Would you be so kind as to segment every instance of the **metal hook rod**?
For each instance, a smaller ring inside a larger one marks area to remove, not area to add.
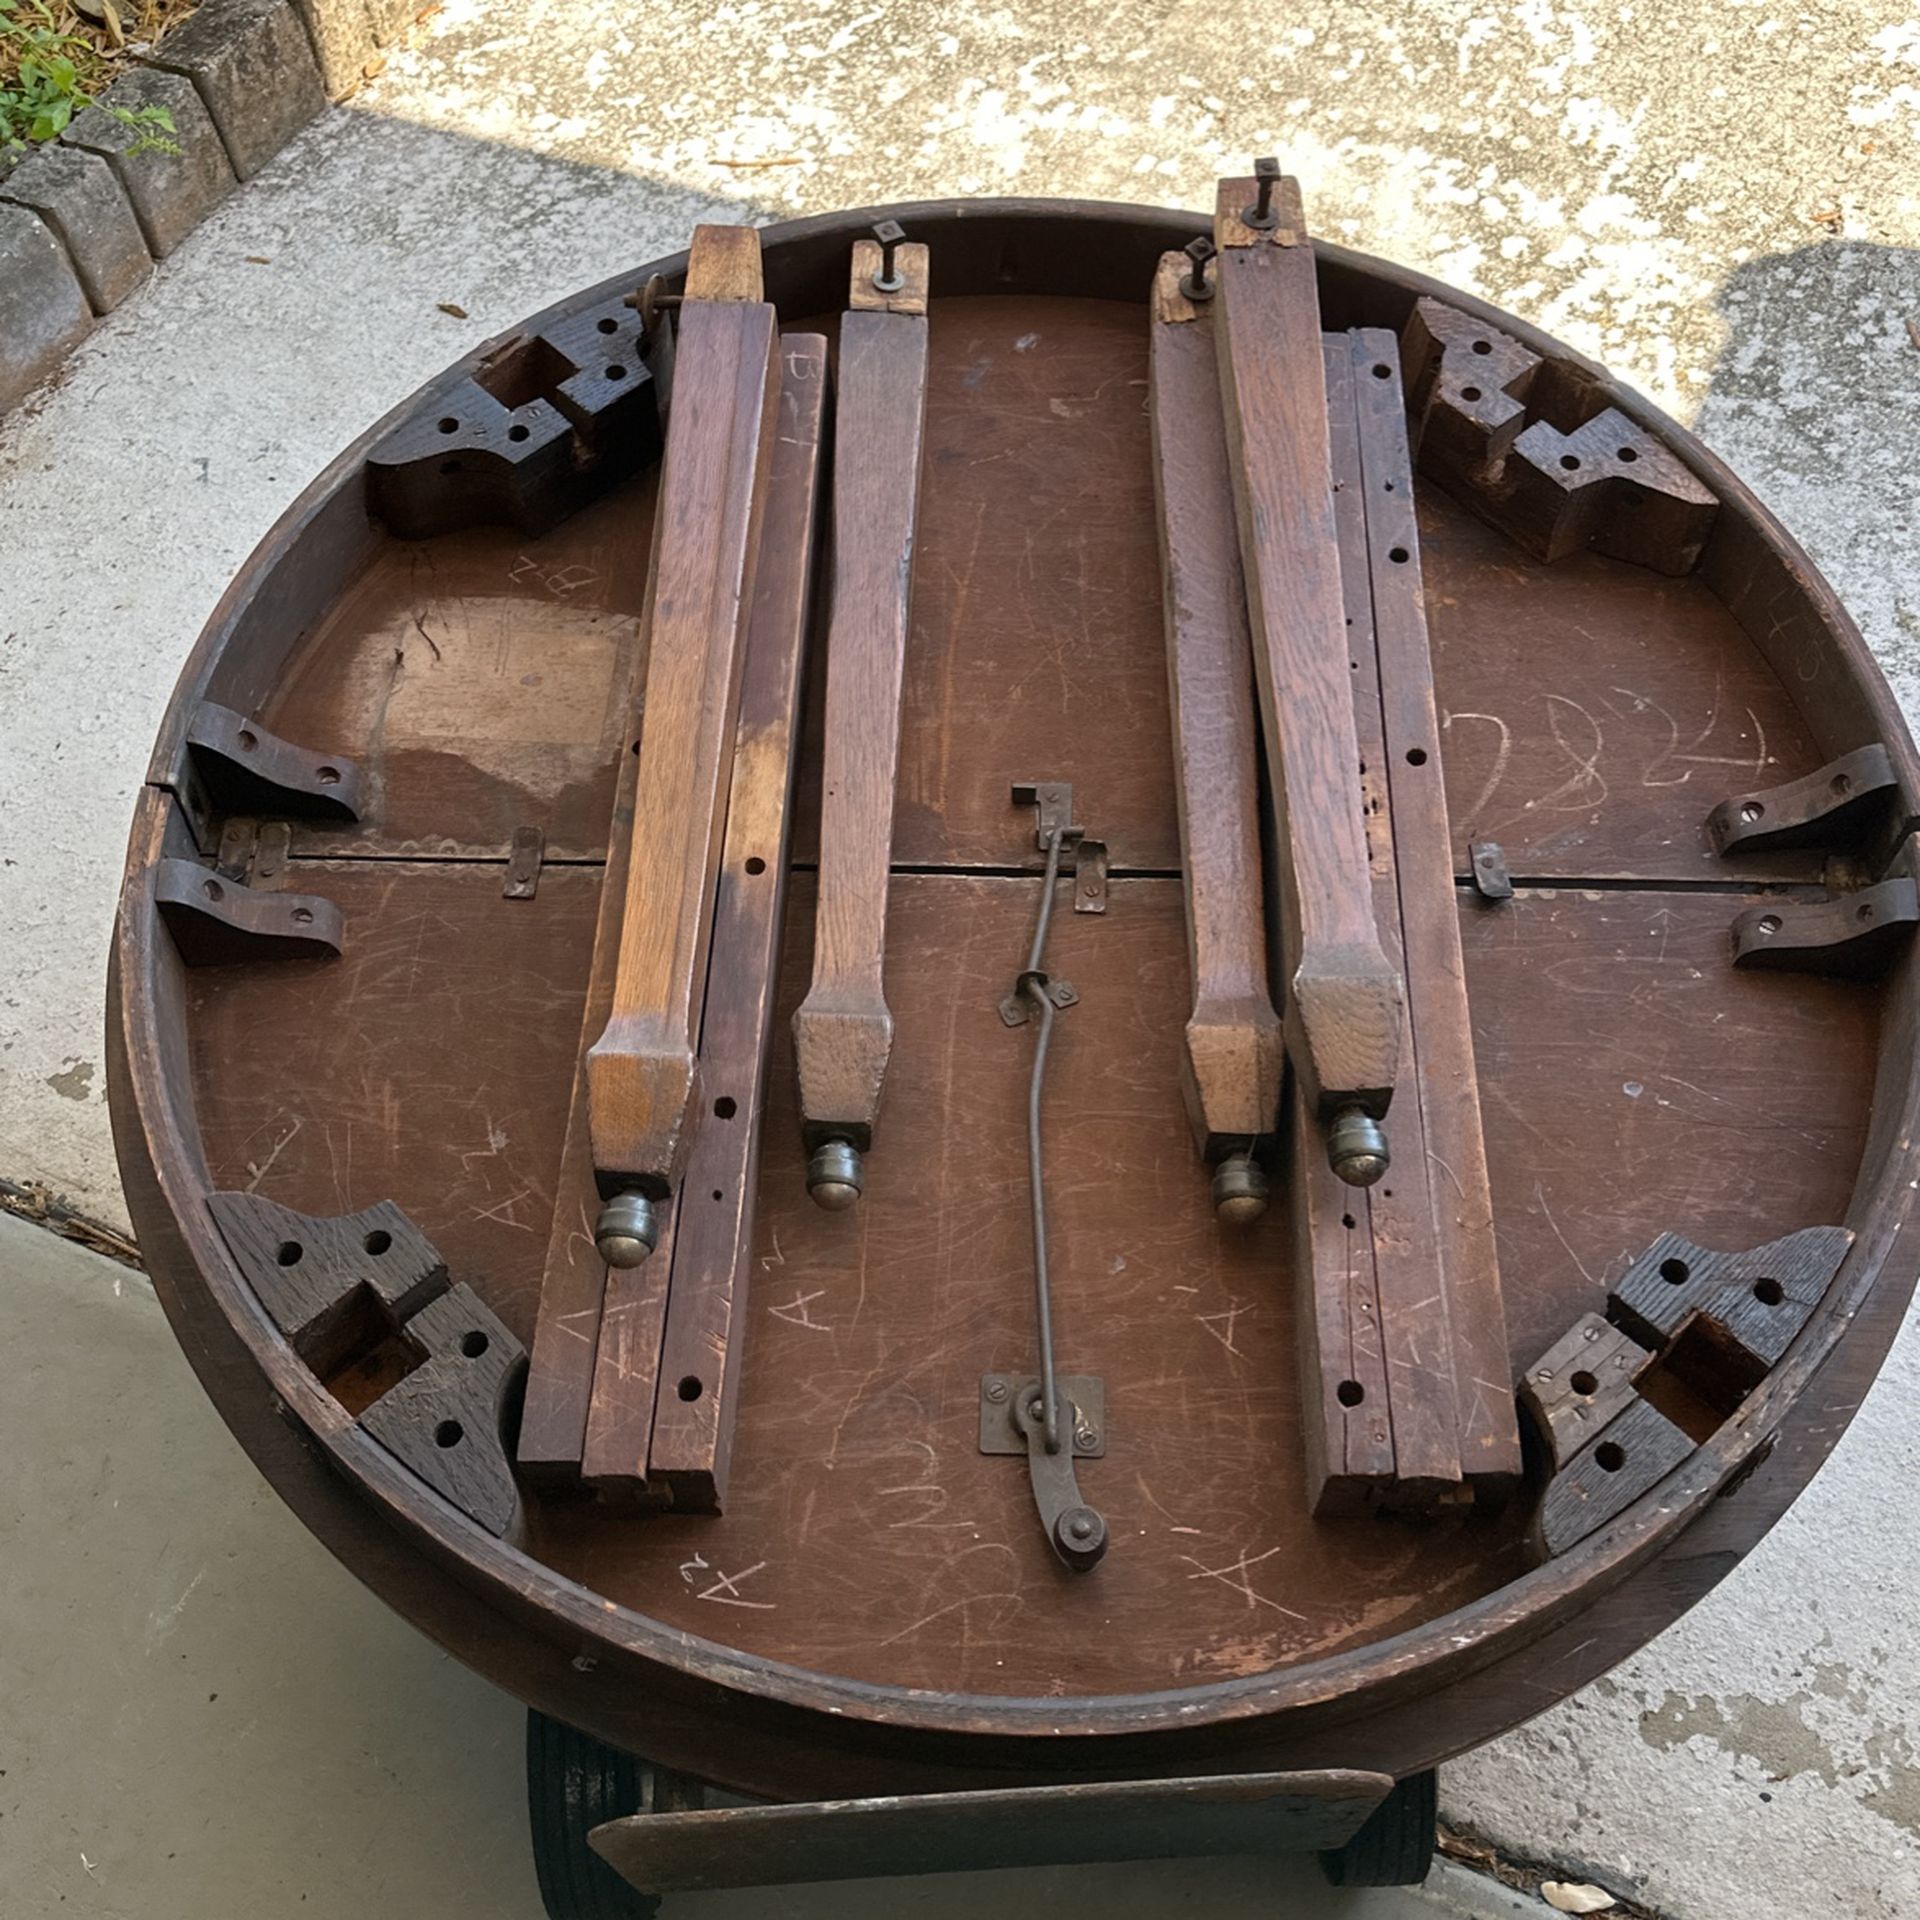
[[[1037,1010],[1039,1025],[1029,1086],[1028,1113],[1028,1153],[1044,1442],[1048,1453],[1059,1453],[1061,1442],[1057,1385],[1055,1371],[1044,1191],[1041,1114],[1044,1079],[1055,1012],[1041,964],[1053,909],[1054,894],[1060,867],[1064,830],[1056,826],[1048,835],[1045,880],[1032,943],[1020,985]]]

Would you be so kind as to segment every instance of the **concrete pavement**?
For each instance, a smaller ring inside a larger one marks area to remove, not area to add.
[[[681,245],[690,222],[967,191],[1075,195],[1205,206],[1215,173],[1275,150],[1303,177],[1319,229],[1475,289],[1610,362],[1704,434],[1787,520],[1845,596],[1905,700],[1920,712],[1912,454],[1920,405],[1920,22],[1885,1],[1643,8],[1440,0],[1411,12],[1179,2],[1156,13],[1080,0],[992,7],[705,0],[613,15],[572,0],[452,0],[359,98],[322,119],[231,201],[85,344],[54,392],[0,424],[0,1089],[0,1178],[45,1181],[102,1218],[122,1218],[105,1122],[100,1020],[105,944],[129,804],[173,677],[222,585],[294,493],[345,440],[466,346],[562,293]],[[1712,1599],[1607,1683],[1449,1771],[1449,1815],[1521,1855],[1568,1862],[1685,1920],[1865,1919],[1920,1910],[1920,1756],[1915,1750],[1918,1520],[1889,1490],[1914,1484],[1916,1446],[1901,1415],[1920,1354],[1909,1337],[1812,1495]],[[417,1665],[393,1693],[449,1737],[395,1725],[393,1737],[501,1770],[432,1802],[453,1823],[518,1763],[474,1732],[469,1683],[413,1643]],[[251,1597],[259,1631],[323,1612],[317,1586]],[[185,1700],[144,1699],[147,1668],[129,1668],[128,1712],[184,1713]],[[373,1608],[342,1580],[324,1610]],[[252,1911],[296,1910],[262,1888]],[[162,1797],[149,1832],[175,1824]]]

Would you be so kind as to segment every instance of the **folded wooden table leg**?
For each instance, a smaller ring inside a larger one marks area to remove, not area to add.
[[[679,1508],[717,1512],[724,1504],[754,1242],[754,1205],[786,886],[792,797],[811,594],[828,375],[827,341],[817,336],[787,335],[780,342],[779,430],[764,513],[745,663],[700,1055],[703,1107],[688,1156],[673,1245],[647,1477]]]
[[[1269,1179],[1263,1161],[1278,1123],[1284,1055],[1280,1023],[1270,998],[1259,824],[1253,665],[1228,459],[1222,436],[1209,242],[1197,241],[1187,254],[1166,253],[1157,270],[1151,303],[1150,402],[1187,925],[1194,1000],[1185,1033],[1185,1092],[1201,1155],[1213,1166],[1215,1208],[1225,1222],[1246,1222],[1264,1213]]]
[[[594,1238],[610,1266],[635,1267],[653,1250],[684,1153],[738,702],[742,637],[751,596],[753,560],[776,414],[775,314],[762,295],[758,234],[749,228],[696,227],[679,319],[671,416],[665,445],[647,609],[648,661],[639,772],[611,1015],[587,1062],[593,1160],[604,1201]]]
[[[842,321],[836,394],[831,603],[828,646],[819,878],[813,981],[792,1022],[810,1193],[823,1208],[846,1209],[858,1199],[893,1040],[893,1020],[884,995],[883,967],[904,667],[926,401],[928,254],[886,222],[875,238],[854,244],[850,309]]]
[[[1316,1124],[1325,1124],[1328,1162],[1349,1185],[1370,1185],[1388,1165],[1384,1117],[1398,1078],[1403,992],[1400,975],[1381,947],[1369,886],[1352,687],[1328,463],[1328,428],[1315,269],[1295,183],[1262,160],[1254,178],[1221,182],[1216,217],[1220,374],[1264,732],[1276,813],[1287,1049]]]

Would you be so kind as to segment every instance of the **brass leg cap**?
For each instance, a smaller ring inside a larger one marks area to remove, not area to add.
[[[595,1244],[600,1257],[611,1267],[628,1270],[643,1264],[657,1246],[659,1223],[653,1202],[641,1193],[628,1191],[604,1204],[595,1226]]]
[[[808,1191],[814,1202],[825,1210],[836,1212],[851,1209],[859,1199],[863,1186],[863,1173],[860,1153],[848,1141],[835,1139],[824,1142],[810,1158],[807,1175]]]
[[[1380,1123],[1357,1107],[1349,1107],[1336,1116],[1328,1130],[1327,1149],[1330,1168],[1342,1182],[1355,1187],[1367,1187],[1376,1183],[1390,1167],[1390,1156],[1386,1137]]]
[[[1264,1169],[1247,1154],[1233,1154],[1223,1160],[1216,1170],[1212,1184],[1212,1198],[1218,1220],[1224,1225],[1242,1226],[1260,1218],[1268,1210],[1269,1182]]]

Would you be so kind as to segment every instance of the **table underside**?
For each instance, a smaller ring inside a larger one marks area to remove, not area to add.
[[[1527,1503],[1473,1522],[1311,1521],[1301,1485],[1289,1231],[1281,1208],[1245,1234],[1216,1228],[1180,1101],[1178,1059],[1188,993],[1147,418],[1145,313],[1126,303],[983,297],[934,303],[927,465],[910,645],[887,978],[898,1029],[885,1113],[859,1210],[827,1216],[807,1202],[785,1018],[807,985],[818,762],[816,671],[759,1195],[758,1240],[730,1508],[720,1519],[536,1503],[532,1549],[605,1597],[744,1650],[865,1681],[993,1694],[1102,1694],[1254,1674],[1383,1638],[1496,1588],[1522,1569]],[[1663,1229],[1730,1248],[1843,1217],[1861,1156],[1880,1017],[1878,987],[1730,970],[1727,923],[1758,891],[1810,880],[1805,854],[1717,862],[1701,823],[1724,792],[1807,773],[1819,758],[1785,688],[1704,585],[1582,555],[1545,569],[1427,487],[1420,515],[1453,844],[1499,839],[1520,891],[1499,909],[1460,901],[1513,1362],[1532,1360]],[[532,1337],[618,762],[633,738],[609,693],[632,666],[648,548],[650,482],[637,481],[538,541],[493,528],[384,547],[308,642],[265,722],[284,736],[362,758],[375,798],[359,827],[296,830],[290,883],[336,900],[349,930],[340,961],[195,971],[189,1017],[198,1114],[214,1179],[320,1214],[396,1199],[521,1338]],[[1061,1363],[1106,1380],[1108,1449],[1080,1475],[1115,1535],[1097,1575],[1063,1575],[1037,1530],[1022,1463],[976,1451],[979,1375],[1031,1367],[1030,1261],[1021,1124],[1030,1039],[998,1020],[1037,904],[1031,821],[1007,802],[1013,778],[1070,779],[1079,820],[1110,844],[1114,878],[1106,916],[1061,915],[1048,959],[1082,996],[1059,1024],[1047,1109]],[[522,823],[544,829],[548,856],[534,901],[501,897],[508,839]]]

